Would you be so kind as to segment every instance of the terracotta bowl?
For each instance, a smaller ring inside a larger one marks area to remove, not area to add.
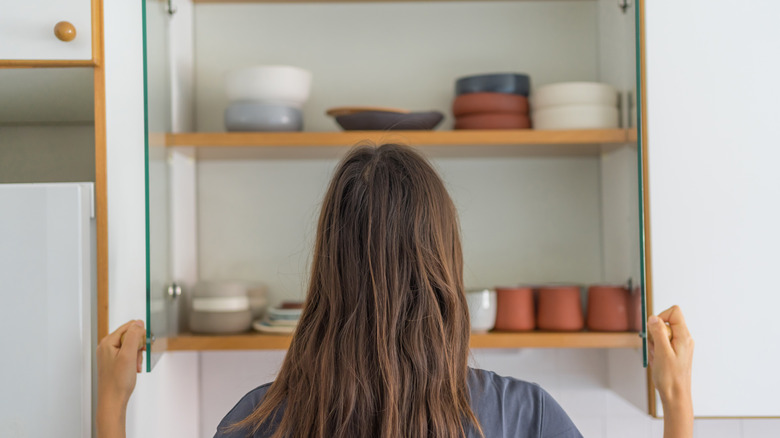
[[[578,331],[583,329],[584,323],[581,300],[580,290],[580,286],[547,286],[539,288],[538,299],[537,327],[542,330],[559,331]]]
[[[481,114],[475,114],[459,117],[455,121],[454,129],[527,129],[531,128],[531,121],[528,115],[507,113],[485,113]]]
[[[528,114],[529,108],[528,100],[525,96],[505,93],[480,92],[482,93],[471,93],[457,96],[453,102],[452,109],[454,116],[458,117],[472,114],[491,113],[503,113]]]
[[[513,331],[525,331],[534,330],[536,326],[533,289],[529,287],[496,287],[497,299],[497,313],[495,326],[496,330]]]
[[[589,330],[596,331],[606,331],[610,332],[619,331],[628,331],[629,327],[629,317],[628,312],[629,292],[625,287],[621,286],[593,285],[588,290],[587,313],[587,326]]]

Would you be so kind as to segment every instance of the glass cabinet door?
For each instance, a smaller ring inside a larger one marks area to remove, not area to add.
[[[170,245],[170,190],[167,149],[165,145],[165,134],[171,130],[170,84],[168,50],[168,31],[170,17],[168,13],[167,2],[158,0],[142,0],[144,39],[144,80],[146,171],[146,272],[147,372],[151,370],[166,349],[166,338],[175,334],[177,317],[174,303],[178,293],[171,279]]]
[[[638,232],[636,236],[639,261],[639,283],[636,287],[641,297],[641,332],[643,347],[643,366],[648,367],[648,346],[646,320],[648,299],[646,287],[647,275],[646,271],[647,261],[645,233],[645,159],[643,139],[644,126],[642,122],[645,116],[642,111],[643,95],[643,66],[642,47],[643,39],[642,0],[639,0],[634,7],[632,37],[635,43],[632,48],[631,58],[633,58],[635,82],[636,86],[630,100],[629,117],[629,126],[636,143],[636,166],[638,178],[638,193],[637,212]]]

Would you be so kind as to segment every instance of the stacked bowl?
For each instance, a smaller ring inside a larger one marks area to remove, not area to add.
[[[246,331],[250,328],[252,321],[252,304],[248,292],[248,286],[241,282],[219,281],[201,281],[194,286],[189,317],[189,328],[193,333],[206,334],[221,334],[238,333]]]
[[[530,89],[530,79],[528,75],[524,74],[502,73],[504,74],[487,74],[460,78],[456,82],[456,97],[453,103],[452,110],[456,120],[454,129],[529,129],[531,125],[529,110],[528,96]]]
[[[591,82],[567,82],[548,85],[538,88],[531,97],[531,104],[533,111],[533,121],[535,129],[546,130],[585,129],[607,129],[619,127],[618,92],[614,87],[606,84]]]
[[[299,302],[285,302],[280,305],[269,309],[268,313],[264,319],[255,321],[252,326],[256,330],[263,333],[290,334],[294,332],[297,326],[301,316],[303,307],[303,303]]]
[[[313,75],[308,71],[297,67],[276,65],[277,66],[256,66],[230,71],[225,78],[226,93],[230,102],[224,113],[226,131],[301,131],[303,127],[302,107],[309,97]]]

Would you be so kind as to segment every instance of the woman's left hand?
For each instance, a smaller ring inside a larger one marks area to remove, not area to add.
[[[136,384],[136,374],[141,371],[146,334],[143,321],[137,320],[126,323],[104,338],[100,343],[97,349],[98,383],[98,413],[97,418],[98,438],[125,437],[125,417],[127,405]]]

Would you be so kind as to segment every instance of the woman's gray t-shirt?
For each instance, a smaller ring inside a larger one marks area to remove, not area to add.
[[[505,438],[512,437],[535,438],[583,438],[572,421],[552,396],[538,385],[509,377],[503,377],[489,371],[469,368],[468,380],[471,406],[482,428],[485,438]],[[244,429],[230,433],[222,432],[224,428],[247,417],[261,401],[271,384],[267,383],[253,390],[243,397],[233,409],[227,414],[218,427],[215,438],[245,438],[247,433]],[[276,426],[272,425],[260,429],[253,438],[264,438],[272,436]],[[479,435],[471,431],[470,437]]]

